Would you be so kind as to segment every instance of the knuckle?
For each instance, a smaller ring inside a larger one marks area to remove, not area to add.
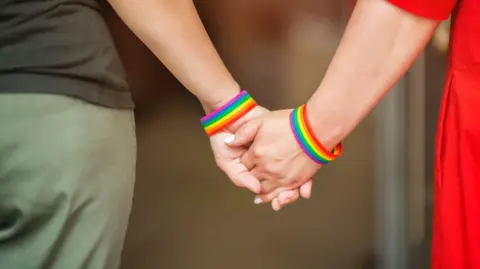
[[[267,193],[269,193],[265,195],[268,197],[272,196],[272,194],[270,192],[275,188],[271,185],[266,185],[262,184],[262,192]]]
[[[252,156],[255,158],[259,158],[263,157],[263,152],[259,147],[256,147],[252,148]]]
[[[254,128],[253,124],[252,123],[248,123],[245,125],[244,132],[246,134],[251,134],[253,132]]]
[[[268,173],[272,175],[276,178],[282,178],[284,177],[284,173],[280,167],[274,163],[267,163],[269,164],[265,164],[265,169]]]
[[[250,123],[246,123],[248,124],[245,124],[243,128],[242,128],[240,133],[242,137],[249,137],[254,131],[254,126]]]
[[[299,178],[294,178],[291,180],[291,184],[295,186],[299,185],[301,182]]]
[[[238,180],[232,180],[232,181],[236,187],[243,187],[244,186],[242,182]]]
[[[276,175],[276,173],[273,165],[271,164],[265,164],[263,168],[264,168],[265,172],[267,172],[271,174]]]
[[[284,181],[288,186],[293,187],[299,184],[300,182],[299,178],[295,178],[295,177],[293,178],[285,178]]]

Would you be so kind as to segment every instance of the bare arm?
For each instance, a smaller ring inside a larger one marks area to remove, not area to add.
[[[407,12],[383,0],[359,0],[351,18],[340,45],[328,70],[321,84],[308,103],[308,113],[313,128],[321,141],[327,146],[332,147],[346,136],[373,108],[381,98],[404,74],[427,43],[440,21],[422,18]]]
[[[109,0],[109,2],[119,15],[130,28],[134,32],[177,78],[181,83],[199,99],[207,110],[220,105],[238,93],[240,88],[226,68],[218,55],[201,22],[192,0]]]
[[[358,0],[349,24],[339,47],[321,84],[308,103],[308,117],[315,134],[326,147],[332,148],[346,136],[374,106],[379,100],[402,76],[423,48],[441,20],[447,18],[457,0],[387,0]],[[249,149],[241,158],[241,162],[247,167],[254,167],[256,176],[261,179],[262,193],[256,198],[256,202],[272,202],[272,206],[276,211],[288,203],[294,202],[298,197],[298,192],[292,191],[300,186],[310,192],[311,179],[323,162],[318,150],[310,146],[312,140],[307,136],[297,140],[291,131],[293,125],[297,138],[306,129],[303,124],[289,124],[290,110],[282,110],[268,113],[259,120],[250,122],[238,130],[234,141],[228,143],[233,146],[244,146],[254,140]],[[298,141],[304,146],[300,149]]]

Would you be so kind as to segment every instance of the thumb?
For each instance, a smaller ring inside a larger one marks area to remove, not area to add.
[[[253,142],[257,134],[261,127],[262,123],[263,122],[259,119],[254,119],[241,126],[234,135],[228,137],[223,141],[228,145],[234,147],[238,147],[245,146]]]
[[[244,187],[257,194],[259,194],[261,191],[261,185],[257,178],[254,176],[249,172],[247,172],[240,174],[238,177],[239,182],[238,186],[240,186]]]

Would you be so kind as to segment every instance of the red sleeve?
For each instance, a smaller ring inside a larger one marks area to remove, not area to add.
[[[448,18],[457,1],[458,0],[387,0],[392,4],[406,11],[421,17],[434,20],[444,20]]]

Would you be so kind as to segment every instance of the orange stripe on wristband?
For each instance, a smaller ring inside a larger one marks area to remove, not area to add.
[[[307,115],[307,110],[306,105],[303,105],[292,111],[290,117],[290,122],[292,131],[297,141],[306,154],[315,162],[321,164],[326,164],[336,158],[341,154],[342,150],[342,145],[340,142],[332,151],[328,151],[318,140],[315,136],[308,120]]]

